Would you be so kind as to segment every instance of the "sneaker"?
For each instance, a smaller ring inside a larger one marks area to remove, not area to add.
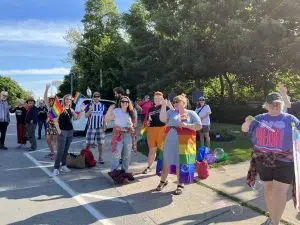
[[[62,172],[71,172],[71,170],[66,166],[62,166],[61,169]]]
[[[17,149],[21,149],[23,145],[21,144],[16,147]]]
[[[150,167],[148,167],[141,173],[146,174],[150,172],[151,172],[151,171]]]
[[[104,160],[101,158],[99,158],[98,161],[99,164],[104,164]]]
[[[5,146],[4,146],[0,149],[4,150],[8,150],[9,149]]]
[[[54,177],[59,175],[59,170],[58,169],[54,169],[51,175],[51,177]]]

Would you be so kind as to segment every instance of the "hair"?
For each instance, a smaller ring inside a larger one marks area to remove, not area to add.
[[[121,100],[125,98],[129,101],[128,108],[127,106],[127,111],[129,114],[133,122],[133,123],[137,121],[134,120],[136,120],[134,112],[134,109],[131,101],[129,97],[127,96],[123,96],[119,99]]]
[[[270,104],[266,102],[262,105],[262,108],[267,110],[267,108]],[[281,111],[283,111],[283,110],[285,106],[285,105],[283,101],[279,101],[281,102],[277,102],[281,104]]]
[[[159,91],[155,91],[157,92],[154,92],[154,96],[159,96],[163,97],[163,93]]]
[[[175,97],[174,97],[173,101],[183,101],[185,103],[185,107],[187,107],[188,103],[188,100],[185,94],[180,94],[182,95],[179,95]]]
[[[101,96],[99,92],[94,92],[93,95],[93,97],[97,95],[97,96]]]
[[[16,100],[17,104],[21,104],[24,105],[25,103],[26,102],[22,99],[18,99]]]
[[[116,92],[118,94],[124,95],[125,92],[123,88],[121,87],[115,87],[113,90],[113,92]]]
[[[72,95],[70,94],[66,94],[63,98],[62,105],[64,109],[66,106],[65,101],[66,103],[66,98],[71,97],[72,99]],[[70,105],[70,107],[71,107],[71,106]]]
[[[8,92],[6,91],[1,91],[1,96],[4,95],[8,95]]]

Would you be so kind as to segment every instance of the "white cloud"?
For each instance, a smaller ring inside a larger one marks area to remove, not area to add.
[[[63,38],[66,34],[67,30],[68,30],[72,27],[78,27],[77,23],[68,21],[52,21],[30,20],[24,21],[0,21],[0,31],[1,29],[0,37],[0,41],[8,41],[38,43],[57,46],[67,46],[67,42]]]
[[[69,73],[70,69],[71,68],[58,67],[60,68],[39,69],[26,69],[20,70],[22,69],[14,70],[0,70],[0,74],[3,75],[65,75]]]

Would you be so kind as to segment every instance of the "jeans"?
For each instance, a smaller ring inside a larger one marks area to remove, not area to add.
[[[36,126],[36,124],[27,124],[25,125],[26,131],[26,136],[28,139],[31,145],[31,149],[34,150],[36,150],[37,146],[35,134]]]
[[[38,137],[41,138],[41,134],[43,126],[44,126],[45,132],[46,135],[47,123],[46,125],[46,120],[38,120]]]
[[[128,133],[124,133],[122,139],[118,142],[115,153],[113,153],[111,164],[111,171],[118,169],[121,157],[122,159],[122,170],[125,170],[125,172],[128,172],[130,159],[132,148],[132,139],[131,134],[127,132]]]
[[[66,160],[69,148],[71,143],[73,139],[73,130],[61,130],[61,134],[59,136],[58,134],[57,147],[57,154],[56,156],[54,168],[57,169],[59,169],[60,165],[65,166],[66,164]]]
[[[6,134],[7,129],[8,125],[8,122],[0,122],[0,147],[4,147],[4,145]]]

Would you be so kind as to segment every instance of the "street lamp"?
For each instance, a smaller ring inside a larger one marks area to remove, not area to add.
[[[84,48],[93,54],[101,61],[102,57],[87,47],[82,45],[77,45],[77,47],[81,47]],[[101,67],[99,72],[100,78],[100,88],[104,87],[103,86],[103,80],[102,67]]]

